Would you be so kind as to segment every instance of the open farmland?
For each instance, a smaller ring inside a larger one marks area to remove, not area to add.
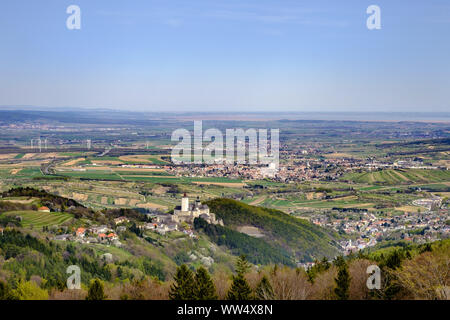
[[[73,199],[85,206],[97,209],[108,208],[135,208],[141,211],[170,210],[179,204],[181,195],[186,192],[191,197],[199,197],[202,201],[219,197],[236,199],[249,204],[276,209],[306,218],[312,218],[319,214],[362,211],[385,215],[419,211],[411,202],[423,198],[429,198],[449,190],[450,174],[445,167],[449,162],[448,139],[431,139],[420,140],[430,132],[439,136],[447,126],[442,124],[391,123],[387,122],[376,123],[340,121],[284,121],[272,120],[267,122],[229,121],[204,121],[205,128],[212,127],[222,130],[233,127],[251,128],[260,127],[280,127],[284,153],[280,157],[281,174],[274,178],[263,177],[257,168],[242,166],[176,165],[170,162],[170,134],[175,128],[192,126],[192,122],[176,121],[151,122],[151,126],[139,126],[133,121],[124,126],[109,126],[107,130],[97,131],[98,125],[88,125],[85,129],[75,125],[70,132],[58,131],[58,137],[72,142],[70,146],[55,146],[42,152],[26,146],[31,138],[40,134],[37,129],[31,136],[23,138],[17,147],[4,148],[0,155],[0,187],[2,191],[18,186],[36,187],[61,196]],[[393,136],[393,132],[411,132],[418,136],[405,139]],[[91,139],[94,147],[88,151],[86,147],[85,139]],[[368,171],[369,164],[382,164]],[[413,169],[422,166],[435,169]]]
[[[415,169],[401,170],[388,169],[384,170],[361,173],[355,173],[347,174],[340,179],[344,181],[349,181],[359,183],[389,185],[404,184],[422,183],[441,182],[450,180],[450,171],[446,170],[429,170]]]
[[[51,212],[25,211],[12,211],[3,214],[5,214],[14,216],[18,216],[22,217],[22,226],[26,227],[41,228],[45,226],[55,226],[63,224],[65,222],[70,221],[73,217],[73,215],[67,213],[55,212]]]

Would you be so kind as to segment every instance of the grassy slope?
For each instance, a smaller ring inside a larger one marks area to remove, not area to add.
[[[5,213],[6,215],[21,216],[22,218],[22,225],[25,227],[30,227],[31,225],[36,228],[40,228],[44,226],[50,226],[59,225],[63,223],[72,219],[73,217],[71,214],[58,212],[49,212],[51,213],[46,212],[28,211],[12,211]]]

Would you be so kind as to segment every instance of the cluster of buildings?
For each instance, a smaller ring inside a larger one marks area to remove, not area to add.
[[[276,181],[286,183],[292,182],[325,180],[332,181],[337,179],[345,173],[357,170],[374,170],[387,168],[400,169],[438,169],[449,170],[444,166],[433,166],[429,164],[425,164],[421,159],[408,159],[392,161],[380,161],[372,158],[362,159],[358,159],[349,155],[348,157],[342,155],[335,157],[324,154],[320,149],[314,148],[306,148],[293,150],[289,150],[282,146],[280,148],[280,163],[274,171],[269,167],[262,165],[236,164],[224,164],[220,163],[206,164],[189,164],[173,166],[166,166],[167,171],[177,176],[202,177],[224,177],[249,180],[257,180],[266,178],[270,178]]]
[[[394,169],[420,169],[439,170],[437,169],[444,170],[448,170],[447,166],[434,166],[425,164],[421,161],[412,159],[408,159],[404,160],[399,160],[392,162],[386,162],[375,160],[370,160],[369,162],[365,163],[365,167],[372,170],[389,168]]]
[[[449,210],[438,208],[434,210],[426,210],[422,213],[416,212],[412,213],[408,212],[398,215],[379,215],[368,212],[348,213],[344,216],[332,214],[318,214],[310,220],[317,225],[333,229],[335,231],[351,235],[357,235],[357,239],[341,242],[342,249],[346,253],[354,252],[376,245],[378,241],[387,240],[403,240],[423,243],[450,237],[450,228],[447,224],[449,214]]]
[[[116,247],[120,247],[122,245],[116,232],[122,232],[126,230],[126,226],[118,226],[115,231],[109,227],[105,225],[99,226],[93,226],[88,228],[78,227],[75,231],[71,233],[67,233],[55,236],[53,240],[72,241],[83,243],[97,243],[116,246]]]
[[[336,160],[336,164],[333,160],[300,160],[295,162],[276,165],[273,163],[266,165],[232,164],[203,164],[199,165],[191,164],[174,166],[168,168],[168,172],[176,176],[201,177],[224,177],[232,179],[259,180],[269,178],[275,181],[287,183],[292,182],[319,180],[334,180],[343,174],[338,168],[339,163],[349,163],[353,160]]]
[[[215,214],[211,212],[209,208],[206,204],[202,204],[198,198],[191,204],[188,197],[185,193],[181,200],[181,205],[176,207],[175,208],[173,214],[161,213],[156,213],[149,216],[153,219],[151,223],[146,223],[144,227],[148,230],[152,230],[159,233],[164,234],[168,232],[181,230],[191,237],[195,237],[194,233],[189,228],[185,228],[185,225],[192,225],[195,218],[201,218],[207,221],[208,223],[213,224],[223,225],[223,221],[221,219],[217,219]]]
[[[198,196],[194,203],[190,204],[189,199],[185,193],[181,200],[181,205],[176,207],[173,214],[171,218],[173,222],[179,223],[183,222],[191,224],[193,223],[195,218],[201,218],[205,220],[211,224],[219,224],[223,226],[223,221],[220,219],[216,219],[215,213],[212,213],[207,205],[201,203]]]
[[[175,231],[179,231],[194,239],[199,238],[192,230],[192,225],[195,218],[201,218],[212,224],[223,225],[223,220],[216,218],[215,214],[210,212],[209,206],[202,204],[198,198],[191,204],[185,193],[181,200],[181,205],[175,208],[173,214],[157,212],[151,214],[147,214],[147,218],[152,222],[134,222],[135,227],[143,231],[150,231],[162,234]],[[126,217],[122,216],[114,219],[111,224],[113,228],[105,225],[86,227],[88,228],[80,227],[68,233],[67,227],[64,233],[55,236],[53,240],[72,241],[83,243],[97,243],[116,246],[118,247],[122,246],[118,234],[127,230],[126,224],[131,221]]]
[[[168,172],[176,176],[201,177],[223,177],[232,179],[236,179],[257,180],[266,178],[269,173],[262,166],[243,164],[202,164],[200,165],[190,164],[181,165],[170,167]]]
[[[434,197],[430,199],[422,199],[414,200],[413,203],[415,206],[419,206],[424,207],[428,210],[430,211],[438,209],[441,206],[442,202],[442,198],[438,197]]]

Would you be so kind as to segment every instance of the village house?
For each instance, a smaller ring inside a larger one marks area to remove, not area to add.
[[[95,226],[90,228],[90,231],[95,234],[108,233],[106,232],[113,231],[105,225],[100,225],[102,226]]]
[[[111,241],[119,239],[118,238],[118,236],[114,233],[110,233],[107,235],[107,239]]]
[[[86,229],[81,227],[77,229],[76,232],[76,236],[79,238],[83,238],[85,236],[86,230]]]
[[[84,243],[88,243],[86,244],[93,243],[97,243],[99,242],[97,238],[92,237],[88,237],[84,239]]]

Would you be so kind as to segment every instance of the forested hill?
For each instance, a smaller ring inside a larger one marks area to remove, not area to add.
[[[328,231],[305,220],[294,217],[277,210],[248,205],[235,200],[219,198],[205,202],[210,208],[210,209],[218,218],[223,219],[225,226],[232,228],[236,230],[240,227],[245,226],[250,226],[257,227],[264,235],[263,239],[279,245],[291,252],[299,259],[303,261],[310,261],[315,258],[328,257],[333,257],[338,254],[337,246],[336,242],[338,235]]]

